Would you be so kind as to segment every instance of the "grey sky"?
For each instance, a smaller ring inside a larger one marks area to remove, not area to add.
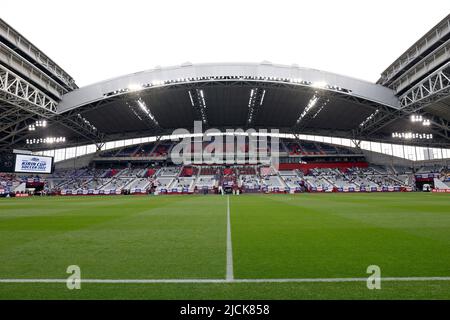
[[[334,72],[376,82],[380,73],[403,52],[450,12],[450,0],[431,0],[426,2],[413,0],[379,0],[375,1],[347,0],[340,1],[236,0],[219,1],[207,0],[178,1],[108,0],[75,1],[39,0],[0,0],[0,16],[53,59],[74,77],[79,86],[126,74],[162,66],[177,65],[187,61],[195,63],[208,62],[260,62],[264,60],[282,64],[291,64]]]

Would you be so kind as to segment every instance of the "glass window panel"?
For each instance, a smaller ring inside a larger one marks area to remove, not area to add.
[[[115,146],[115,142],[113,141],[111,142],[107,142],[105,145],[105,150],[113,149]]]
[[[56,150],[55,151],[55,162],[58,161],[66,160],[65,159],[65,149],[58,149]]]
[[[404,148],[405,158],[409,160],[416,160],[415,146],[404,146]]]
[[[76,155],[77,157],[82,156],[86,154],[86,145],[82,146],[76,147]]]
[[[341,144],[344,146],[350,147],[353,146],[351,140],[349,139],[342,138],[341,140]]]
[[[361,149],[367,150],[371,150],[370,147],[370,142],[366,141],[361,141]]]
[[[392,148],[391,144],[381,143],[381,145],[382,153],[385,154],[392,155]]]
[[[93,144],[89,145],[87,145],[86,148],[86,152],[87,154],[91,153],[95,153],[96,151],[96,146]]]
[[[70,148],[66,148],[66,157],[64,158],[69,159],[75,157],[75,154],[76,148],[74,147]]]
[[[339,145],[343,145],[342,143],[342,139],[340,138],[332,137],[331,139],[331,143],[334,144]]]

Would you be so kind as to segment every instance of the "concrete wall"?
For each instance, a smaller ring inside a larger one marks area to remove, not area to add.
[[[370,163],[378,165],[390,165],[401,166],[412,167],[413,165],[413,161],[402,158],[376,152],[365,150],[361,150],[365,156],[367,161]]]
[[[413,161],[401,158],[380,153],[366,150],[361,150],[365,156],[367,161],[370,163],[378,165],[386,165],[403,166],[408,167],[419,168],[423,166],[428,166],[439,165],[446,166],[450,165],[450,159],[440,159],[417,161]]]
[[[79,157],[66,160],[55,163],[55,169],[75,169],[89,166],[89,165],[92,160],[96,155],[96,153],[91,153],[93,154],[89,154]]]

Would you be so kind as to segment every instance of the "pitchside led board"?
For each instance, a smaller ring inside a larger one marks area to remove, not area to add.
[[[15,163],[15,167],[14,171],[17,173],[22,173],[43,174],[49,174],[53,172],[53,157],[21,154],[16,154]]]

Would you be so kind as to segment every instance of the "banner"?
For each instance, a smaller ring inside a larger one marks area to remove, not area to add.
[[[432,192],[439,193],[450,193],[450,189],[432,189]]]

